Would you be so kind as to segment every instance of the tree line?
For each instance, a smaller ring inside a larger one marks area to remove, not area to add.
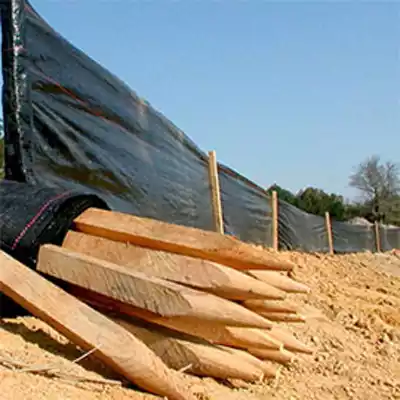
[[[344,221],[357,217],[365,218],[370,222],[378,221],[387,224],[400,226],[400,168],[399,164],[391,161],[382,162],[379,156],[374,155],[361,162],[349,177],[349,186],[355,188],[359,194],[360,200],[350,202],[345,200],[343,196],[333,193],[327,193],[319,188],[309,187],[295,194],[275,184],[268,189],[268,192],[276,191],[280,199],[308,213],[323,216],[328,211],[333,219]]]
[[[372,156],[359,164],[354,172],[349,176],[349,184],[362,195],[362,200],[355,202],[346,202],[343,196],[332,193],[327,193],[319,188],[309,187],[295,194],[275,184],[268,189],[269,193],[276,191],[280,199],[308,213],[323,216],[327,210],[333,219],[344,221],[357,217],[362,217],[371,222],[378,221],[387,224],[400,225],[400,168],[398,164],[390,161],[383,163],[378,156]],[[0,179],[4,177],[4,139],[0,134]]]

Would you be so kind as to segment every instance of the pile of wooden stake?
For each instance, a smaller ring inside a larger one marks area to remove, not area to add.
[[[251,382],[274,378],[280,366],[292,362],[295,353],[312,353],[310,349],[299,341],[288,331],[279,326],[279,322],[305,322],[293,305],[284,301],[286,293],[308,293],[309,289],[304,285],[289,278],[287,272],[293,269],[293,264],[280,260],[279,256],[221,234],[170,224],[126,214],[94,209],[89,209],[79,216],[61,246],[44,245],[40,248],[36,273],[4,253],[0,253],[0,290],[33,314],[47,323],[84,350],[96,349],[93,354],[136,385],[150,392],[175,400],[190,400],[195,398],[186,387],[182,372],[221,379],[238,379]]]

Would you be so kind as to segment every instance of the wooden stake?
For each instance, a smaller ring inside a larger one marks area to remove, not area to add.
[[[377,221],[376,220],[374,224],[375,232],[375,236],[376,250],[379,254],[381,251],[381,242],[380,231],[379,222]]]
[[[246,271],[251,275],[275,287],[288,293],[299,293],[306,294],[310,293],[310,288],[302,283],[294,280],[286,275],[280,273],[275,271],[253,270]]]
[[[124,320],[113,317],[113,320],[129,331],[136,337],[144,343],[170,367],[176,370],[180,370],[185,369],[185,371],[198,376],[219,378],[224,379],[230,378],[239,379],[252,382],[260,380],[263,374],[262,365],[250,362],[237,355],[232,352],[225,351],[219,347],[194,337],[175,332],[171,330],[147,324],[138,320]]]
[[[230,327],[226,327],[227,331],[235,338],[240,340],[241,337],[243,342],[244,342],[243,338],[245,338],[247,342],[252,342],[254,347],[257,347],[271,349],[279,349],[283,347],[282,343],[268,334],[268,331],[254,328]],[[228,343],[219,342],[220,344],[224,344],[229,345]],[[231,346],[241,348],[245,346]],[[245,348],[249,347],[248,344]]]
[[[160,316],[183,316],[190,317],[237,326],[262,327],[270,327],[271,323],[263,318],[240,305],[210,294],[199,291],[157,278],[152,278],[138,272],[134,272],[124,267],[52,245],[45,245],[40,248],[37,266],[37,270],[69,283],[100,294],[109,298]]]
[[[268,284],[239,271],[213,262],[191,257],[160,251],[153,250],[125,243],[72,231],[67,234],[62,247],[126,267],[133,271],[140,272],[152,277],[160,278],[206,291],[225,298],[235,300],[258,299],[284,299],[286,293]]]
[[[273,245],[273,249],[276,251],[280,250],[279,249],[279,215],[278,200],[278,196],[276,191],[273,191],[271,201],[272,199],[272,229]]]
[[[294,336],[291,332],[283,328],[275,326],[271,329],[266,331],[270,336],[278,340],[284,344],[284,348],[292,352],[297,353],[312,354],[313,350],[311,349],[296,338]]]
[[[305,317],[296,313],[296,314],[287,313],[283,312],[272,312],[258,311],[257,313],[271,321],[290,323],[305,323],[306,321]]]
[[[232,354],[235,358],[239,358],[246,364],[248,363],[259,369],[263,372],[265,378],[275,378],[281,368],[269,365],[246,351],[232,348],[224,346],[217,346],[225,353]]]
[[[292,353],[284,349],[276,350],[268,349],[252,348],[248,348],[249,353],[261,359],[270,361],[277,362],[284,365],[289,364],[294,360],[296,356]]]
[[[177,317],[162,317],[149,313],[137,308],[130,307],[123,303],[115,301],[110,301],[110,299],[97,293],[90,292],[84,289],[77,287],[68,287],[70,293],[103,312],[120,314],[126,316],[138,318],[151,323],[166,327],[173,330],[202,338],[212,343],[216,343],[239,348],[256,347],[278,349],[283,346],[278,340],[269,336],[268,330],[255,330],[248,328],[233,327],[212,323],[199,319],[181,316]]]
[[[219,179],[218,168],[217,160],[215,151],[209,151],[209,178],[211,194],[211,198],[213,214],[213,218],[215,231],[221,234],[224,234],[224,226],[223,219],[222,204],[221,200]]]
[[[248,308],[253,311],[257,312],[261,311],[262,312],[276,312],[294,314],[298,312],[298,308],[292,305],[285,302],[279,301],[257,300],[247,300],[242,303],[246,308]]]
[[[171,224],[147,218],[138,217],[128,214],[114,212],[91,208],[82,213],[74,222],[76,230],[85,233],[107,238],[113,240],[127,242],[144,247],[205,259],[227,265],[237,269],[263,269],[291,271],[295,264],[286,260],[279,260],[269,252],[225,235],[184,226]]]
[[[96,349],[93,355],[137,385],[151,392],[177,400],[193,400],[194,396],[189,393],[178,379],[178,375],[173,374],[158,357],[141,342],[125,330],[107,318],[43,278],[38,274],[23,265],[4,253],[0,251],[0,291],[11,298],[17,303],[55,329],[77,345],[86,350]]]
[[[330,255],[334,255],[334,250],[333,239],[331,221],[329,212],[326,212],[325,215],[325,220],[327,235],[328,239],[329,253]]]

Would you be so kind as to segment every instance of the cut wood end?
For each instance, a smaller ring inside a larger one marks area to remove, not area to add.
[[[299,340],[289,331],[275,325],[275,326],[266,333],[275,338],[283,343],[285,349],[295,353],[312,354],[315,352]]]
[[[221,286],[219,294],[217,287],[214,293],[223,297],[226,293],[227,298],[234,300],[261,299],[281,300],[285,299],[287,294],[283,291],[269,284],[247,274],[245,272],[239,271],[229,267],[220,265],[219,268],[225,274],[228,279],[226,283]]]
[[[271,321],[279,322],[294,323],[304,323],[306,322],[306,318],[302,315],[296,313],[296,314],[287,313],[281,312],[273,312],[257,311],[257,313]]]
[[[293,262],[280,259],[266,250],[258,248],[250,244],[243,242],[238,242],[231,248],[225,248],[220,250],[221,253],[232,259],[232,262],[237,259],[247,260],[247,267],[251,265],[250,269],[261,270],[267,270],[273,272],[290,272],[294,269],[295,265]],[[241,269],[245,268],[245,264],[240,266]]]
[[[268,335],[267,330],[256,329],[252,328],[228,327],[226,328],[241,345],[232,347],[239,347],[243,348],[252,347],[256,347],[274,349],[278,349],[282,348],[283,344],[276,339]]]
[[[304,294],[308,294],[312,291],[308,286],[291,278],[288,276],[275,271],[270,271],[254,269],[250,269],[246,272],[254,277],[275,287],[279,289],[288,293]]]
[[[260,360],[256,357],[255,357],[246,350],[241,350],[228,347],[224,346],[217,346],[223,351],[229,353],[236,357],[236,358],[241,359],[241,362],[252,365],[258,369],[262,371],[262,375],[261,380],[262,381],[267,378],[275,378],[277,373],[277,367],[270,366]]]
[[[296,357],[294,354],[284,349],[278,350],[263,349],[255,348],[249,348],[248,351],[255,356],[263,360],[267,360],[285,365],[292,363]]]
[[[260,311],[269,312],[279,312],[292,314],[294,313],[298,313],[298,308],[295,306],[289,303],[281,301],[272,301],[266,300],[252,299],[250,300],[246,300],[242,302],[244,306],[256,312]]]
[[[185,297],[191,304],[193,312],[188,316],[213,322],[219,322],[226,325],[250,327],[269,329],[273,324],[265,318],[237,303],[219,297],[215,295],[193,290],[193,296],[184,295]]]

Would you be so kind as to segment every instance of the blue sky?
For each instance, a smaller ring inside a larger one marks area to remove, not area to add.
[[[349,196],[354,194],[348,187],[348,177],[354,166],[368,156],[378,153],[383,159],[400,160],[400,3],[394,2],[270,2],[258,0],[184,0],[31,0],[33,7],[61,34],[123,80],[182,129],[204,150],[216,150],[218,159],[266,188],[275,182],[294,191],[310,185]]]

